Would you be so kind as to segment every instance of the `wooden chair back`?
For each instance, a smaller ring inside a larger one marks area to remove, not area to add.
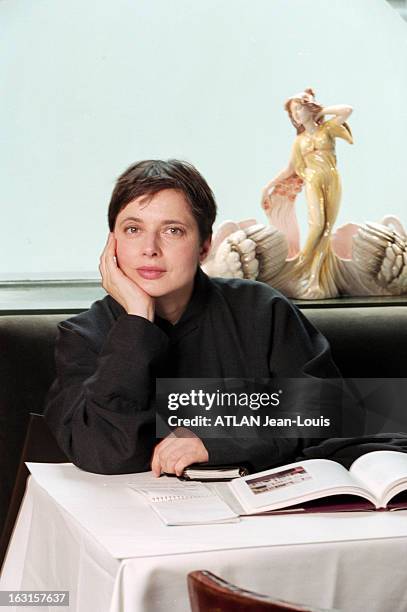
[[[187,578],[189,595],[192,612],[336,612],[332,609],[327,610],[291,603],[240,588],[220,578],[209,571],[202,570],[189,573]]]

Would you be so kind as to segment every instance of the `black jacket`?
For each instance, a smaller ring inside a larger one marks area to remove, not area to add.
[[[56,348],[57,377],[48,395],[45,416],[61,447],[76,465],[86,470],[99,473],[127,473],[148,470],[154,446],[157,442],[155,435],[155,409],[152,401],[156,377],[209,378],[338,377],[339,373],[332,361],[328,342],[284,296],[263,283],[234,279],[211,279],[198,269],[193,293],[188,306],[178,323],[173,325],[157,316],[153,323],[142,317],[130,315],[110,296],[94,303],[89,310],[60,324]],[[245,462],[255,471],[294,460],[302,451],[299,439],[270,438],[261,440],[208,439],[204,441],[209,453],[209,461],[214,464]]]

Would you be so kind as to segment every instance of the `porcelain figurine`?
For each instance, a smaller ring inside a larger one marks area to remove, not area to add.
[[[332,250],[331,240],[333,227],[339,211],[341,195],[341,184],[336,165],[335,144],[336,138],[341,138],[352,144],[353,140],[350,129],[346,122],[352,112],[352,107],[345,105],[323,107],[317,103],[312,88],[288,98],[285,108],[297,133],[289,163],[264,189],[262,203],[271,224],[286,233],[289,244],[289,256],[295,257],[295,264],[289,272],[297,287],[297,292],[305,298],[335,297],[339,292],[335,281],[338,274],[336,258]],[[308,233],[304,246],[300,249],[298,238],[298,228],[294,207],[295,197],[304,186],[308,212]]]
[[[350,223],[333,232],[333,227],[338,214],[341,196],[340,179],[336,165],[335,140],[340,137],[349,143],[354,142],[347,121],[353,110],[347,105],[323,107],[317,103],[312,89],[308,89],[286,100],[285,108],[297,132],[289,165],[264,187],[262,194],[262,204],[270,223],[268,227],[257,223],[254,219],[237,222],[224,222],[217,232],[210,255],[204,267],[208,274],[215,276],[234,276],[261,280],[270,284],[290,297],[306,299],[319,299],[347,295],[359,296],[374,295],[400,295],[407,292],[407,235],[401,223],[396,217],[384,217],[380,222],[361,225]],[[295,207],[296,197],[304,187],[308,211],[308,234],[301,249]]]

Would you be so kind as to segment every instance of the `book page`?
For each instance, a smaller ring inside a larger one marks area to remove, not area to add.
[[[237,497],[231,489],[229,483],[223,482],[219,482],[215,483],[210,483],[208,486],[238,515],[244,515],[246,512],[244,508],[240,503]]]
[[[349,472],[360,482],[364,484],[374,495],[379,501],[381,506],[384,508],[391,497],[405,488],[401,485],[404,483],[407,490],[407,454],[396,451],[384,451],[374,451],[363,455],[353,462]]]
[[[336,462],[322,459],[314,459],[294,463],[262,472],[236,480],[228,484],[246,511],[277,509],[329,495],[341,493],[359,495],[375,504],[375,501],[367,489],[356,482],[345,468]]]

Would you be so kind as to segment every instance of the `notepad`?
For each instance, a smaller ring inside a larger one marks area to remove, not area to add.
[[[213,481],[226,481],[241,477],[248,475],[248,469],[242,466],[203,466],[199,464],[194,464],[184,469],[181,478],[182,480]]]
[[[240,521],[239,516],[212,490],[202,484],[194,483],[175,482],[174,484],[160,483],[158,480],[157,484],[152,484],[147,487],[137,487],[133,485],[129,485],[132,490],[146,498],[152,508],[166,525],[172,526],[226,523]]]

